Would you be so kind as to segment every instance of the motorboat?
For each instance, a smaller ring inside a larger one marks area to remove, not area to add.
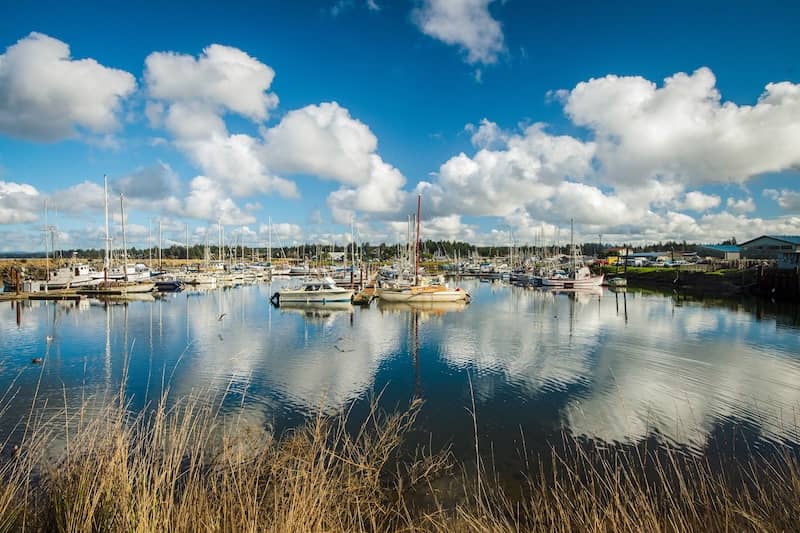
[[[290,289],[286,289],[276,292],[270,300],[279,305],[286,302],[317,303],[350,302],[354,294],[354,290],[338,287],[333,279],[329,277],[324,278],[312,279],[305,281],[303,285],[297,288]]]
[[[180,280],[176,279],[162,279],[155,281],[156,291],[163,292],[178,292],[182,291],[184,287],[184,283]]]

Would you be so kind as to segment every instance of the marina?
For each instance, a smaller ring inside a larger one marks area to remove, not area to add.
[[[313,0],[302,2],[16,3],[0,21],[0,412],[0,532],[537,533],[800,532],[800,70],[793,67],[799,52],[800,3],[787,2],[554,3],[495,0]]]
[[[462,414],[472,386],[479,415],[479,432],[499,450],[511,447],[521,427],[531,447],[545,447],[563,431],[609,445],[632,443],[648,438],[685,447],[698,455],[713,453],[718,437],[746,426],[756,429],[748,439],[800,445],[800,435],[791,417],[800,402],[800,318],[796,307],[754,301],[709,303],[633,290],[557,291],[462,280],[473,297],[471,302],[394,302],[381,299],[366,308],[343,302],[282,302],[278,308],[269,303],[270,295],[294,284],[290,278],[246,285],[186,290],[144,300],[5,301],[0,304],[0,365],[3,369],[1,388],[15,390],[8,412],[25,413],[31,404],[34,384],[40,381],[38,402],[56,401],[78,402],[86,391],[118,387],[123,376],[132,407],[140,408],[161,395],[161,374],[171,375],[170,396],[176,399],[192,391],[207,391],[228,410],[244,406],[251,416],[278,431],[300,424],[318,412],[333,413],[350,407],[363,409],[374,392],[383,391],[380,402],[387,408],[418,396],[426,401],[419,420],[439,445],[451,445],[456,453],[468,455],[472,420]],[[17,419],[6,416],[0,429],[5,438],[12,438]],[[42,367],[29,364],[32,358],[43,358]]]

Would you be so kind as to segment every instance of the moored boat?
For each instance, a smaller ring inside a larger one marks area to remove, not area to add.
[[[420,267],[419,262],[421,195],[418,195],[416,241],[414,257],[414,277],[413,284],[406,286],[396,284],[376,288],[375,295],[380,299],[387,302],[442,302],[469,301],[470,297],[465,290],[458,288],[454,289],[438,283],[425,285],[420,284]]]
[[[619,277],[613,277],[615,278],[611,278],[606,281],[606,285],[610,287],[626,287],[627,285],[627,281],[625,278]]]
[[[329,277],[324,278],[308,280],[300,287],[292,289],[286,289],[276,292],[271,299],[275,303],[279,305],[286,302],[303,303],[316,303],[351,302],[354,292],[354,290],[338,287],[333,279]]]
[[[580,289],[598,287],[602,285],[604,278],[604,274],[596,275],[592,275],[588,267],[584,266],[569,274],[557,273],[542,279],[542,286],[553,288],[576,289]]]

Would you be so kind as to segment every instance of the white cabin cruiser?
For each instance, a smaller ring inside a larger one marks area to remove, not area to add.
[[[304,303],[318,303],[351,302],[354,292],[353,290],[338,287],[333,279],[329,277],[313,279],[307,281],[299,288],[281,290],[274,294],[271,300],[280,304],[287,302]]]

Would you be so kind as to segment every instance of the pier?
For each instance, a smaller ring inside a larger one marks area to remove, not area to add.
[[[38,301],[46,300],[51,301],[79,301],[85,297],[74,290],[54,290],[46,292],[6,292],[0,293],[0,302],[25,300]]]

